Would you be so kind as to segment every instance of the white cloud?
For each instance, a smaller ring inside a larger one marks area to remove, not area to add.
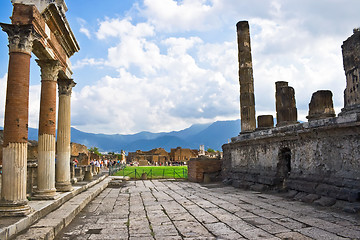
[[[38,128],[39,120],[40,97],[40,93],[41,85],[31,85],[29,89],[29,127],[36,128]],[[0,119],[1,123],[0,125],[3,126],[4,121],[6,96],[7,80],[7,74],[6,74],[1,78],[0,79],[0,99],[2,99],[0,102]]]
[[[81,129],[89,129],[98,124],[103,132],[113,132],[115,126],[115,132],[131,133],[143,130],[158,131],[167,131],[184,128],[196,122],[212,121],[220,116],[229,116],[237,119],[238,103],[238,94],[237,81],[229,78],[234,76],[229,69],[234,69],[234,65],[228,62],[234,55],[233,44],[214,45],[214,49],[209,45],[205,45],[200,37],[173,37],[157,40],[151,37],[151,30],[146,34],[138,30],[147,26],[139,23],[134,25],[127,20],[107,19],[100,24],[98,37],[106,36],[117,37],[119,42],[108,49],[108,58],[104,60],[104,65],[110,66],[116,69],[120,76],[105,76],[93,86],[87,86],[73,95],[74,103],[73,111],[74,125]],[[215,61],[214,55],[221,53],[225,62]],[[91,117],[93,113],[90,109],[99,109],[96,116]],[[81,126],[83,117],[90,120]],[[106,30],[113,29],[116,25],[118,32]],[[134,73],[133,68],[141,70]],[[216,65],[216,71],[210,68]],[[84,65],[90,61],[83,61]],[[80,66],[81,62],[74,65]]]
[[[100,22],[100,26],[99,29],[96,34],[97,38],[102,40],[107,38],[110,37],[119,37],[117,38],[129,37],[138,38],[152,36],[155,34],[153,26],[149,24],[145,23],[138,23],[137,25],[133,25],[131,22],[132,18],[126,18],[121,20],[117,18],[113,19],[105,18],[105,21]]]
[[[4,119],[6,96],[7,77],[7,74],[6,74],[1,78],[0,79],[0,100],[1,98],[0,105],[0,126],[3,126],[4,124]]]
[[[81,27],[80,26],[79,32],[80,32],[86,35],[87,37],[87,38],[91,39],[91,35],[90,30],[86,27],[87,23],[86,20],[85,20],[81,18],[77,18],[77,20]]]
[[[40,105],[41,89],[41,85],[31,85],[29,91],[29,127],[36,128],[40,127],[39,126],[39,117]]]
[[[90,39],[91,37],[90,31],[86,28],[85,27],[81,27],[79,31],[84,34]]]
[[[78,60],[72,67],[73,70],[81,68],[85,66],[100,66],[100,67],[104,65],[104,61],[103,59],[87,58],[83,58],[85,59]]]
[[[196,29],[198,30],[212,27],[212,25],[216,24],[217,16],[213,16],[213,18],[209,18],[212,14],[214,7],[215,2],[203,0],[185,0],[181,1],[165,0],[144,0],[145,9],[142,10],[142,14],[147,17],[150,23],[157,27],[157,29],[166,31],[170,32],[187,31]]]
[[[167,46],[168,46],[168,54],[172,56],[187,54],[185,53],[196,44],[200,44],[204,42],[198,37],[182,38],[176,38],[172,37],[164,40],[163,43],[164,44]]]
[[[107,66],[117,71],[116,76],[104,72],[104,77],[92,85],[87,86],[73,94],[74,103],[73,108],[74,125],[83,130],[113,133],[130,133],[146,130],[158,132],[179,129],[200,122],[239,118],[239,93],[237,48],[235,26],[237,21],[247,19],[250,23],[255,85],[256,114],[275,114],[275,81],[287,81],[295,90],[299,118],[304,121],[312,93],[320,89],[329,89],[333,91],[335,108],[340,109],[343,103],[342,93],[345,86],[345,79],[342,68],[341,45],[350,32],[345,33],[345,24],[351,24],[354,18],[344,17],[345,21],[339,21],[337,10],[340,3],[329,3],[323,0],[298,3],[281,0],[266,1],[260,0],[247,1],[229,0],[225,1],[219,0],[144,0],[143,5],[137,5],[140,21],[134,13],[125,18],[106,18],[100,22],[96,35],[97,39],[107,46],[107,55],[99,59],[93,58],[85,58],[75,63],[75,69],[87,66]],[[356,5],[353,0],[346,0],[348,4]],[[321,11],[325,6],[330,12]],[[96,108],[96,114],[91,110]]]

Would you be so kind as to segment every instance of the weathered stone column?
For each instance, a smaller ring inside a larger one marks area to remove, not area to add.
[[[33,198],[36,199],[54,199],[59,196],[56,192],[55,183],[55,150],[56,112],[56,93],[58,73],[61,67],[61,66],[57,60],[36,60],[41,69],[41,91],[40,110],[39,123],[38,146],[38,165],[37,186],[37,190]]]
[[[359,88],[360,80],[360,29],[358,28],[353,30],[353,35],[349,37],[346,41],[344,41],[342,46],[343,62],[346,78],[346,88],[344,92],[344,107],[339,115],[341,115],[349,113],[360,112],[360,86]]]
[[[297,118],[297,111],[295,97],[295,92],[293,88],[289,86],[287,82],[283,81],[279,81],[275,83],[276,85],[276,94],[275,92],[276,100],[276,112],[277,122],[276,126],[282,126],[294,124],[298,123]]]
[[[8,34],[9,44],[9,59],[6,102],[4,128],[3,155],[3,162],[0,207],[0,216],[20,216],[25,215],[31,212],[31,208],[27,205],[26,190],[27,158],[28,122],[29,86],[30,62],[33,40],[39,37],[32,25],[19,25],[5,24],[1,23],[0,25],[4,31]]]
[[[249,25],[247,21],[241,21],[237,23],[238,56],[239,66],[240,97],[240,102],[241,124],[241,133],[251,132],[255,130],[256,126],[255,115],[255,107],[254,86],[251,51]]]
[[[306,117],[309,121],[327,118],[334,117],[336,116],[335,113],[333,106],[332,96],[332,92],[329,90],[320,90],[312,94],[311,102],[309,104],[309,109],[308,116]]]
[[[72,189],[71,181],[70,176],[70,166],[71,148],[70,144],[71,140],[71,98],[72,88],[77,84],[71,79],[58,79],[59,95],[59,107],[58,116],[57,149],[56,172],[56,189],[59,191],[71,191]]]

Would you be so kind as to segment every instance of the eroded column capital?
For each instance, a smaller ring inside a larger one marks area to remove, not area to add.
[[[59,70],[61,69],[61,65],[59,61],[57,60],[53,60],[49,59],[47,60],[36,60],[37,64],[40,66],[41,70],[41,79],[44,80],[57,81],[58,75]]]
[[[72,88],[77,84],[72,80],[74,79],[58,79],[58,82],[59,96],[61,95],[65,95],[70,96],[72,92]]]
[[[41,38],[41,35],[36,32],[32,24],[24,25],[19,25],[0,23],[2,30],[8,34],[9,45],[8,45],[10,53],[11,52],[23,52],[29,54],[31,54],[33,45],[33,41]]]

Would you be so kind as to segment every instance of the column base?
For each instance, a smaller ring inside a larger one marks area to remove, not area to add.
[[[35,192],[34,196],[31,197],[31,199],[36,200],[55,200],[59,198],[60,197],[59,193],[56,192],[56,190],[40,191],[39,190]]]
[[[73,189],[72,184],[69,182],[65,182],[63,183],[56,183],[55,186],[57,191],[60,192],[71,192]]]
[[[34,211],[33,210],[27,203],[27,202],[20,203],[16,203],[0,201],[0,216],[3,217],[22,217],[27,215]]]

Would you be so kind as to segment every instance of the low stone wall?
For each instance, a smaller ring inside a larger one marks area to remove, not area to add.
[[[204,180],[204,175],[207,174],[209,178],[211,178],[210,174],[211,176],[212,174],[215,179],[219,174],[221,170],[221,160],[219,159],[210,158],[203,156],[202,156],[198,158],[193,158],[188,161],[188,177],[189,181],[194,182],[203,182]],[[207,181],[212,180],[216,180],[214,179],[208,179]]]
[[[223,158],[222,175],[226,182],[238,187],[249,188],[259,190],[271,188],[294,190],[353,202],[360,201],[360,115],[355,113],[335,118],[322,119],[305,123],[269,129],[246,134],[241,134],[237,137],[233,138],[231,143],[223,145],[224,158]]]

